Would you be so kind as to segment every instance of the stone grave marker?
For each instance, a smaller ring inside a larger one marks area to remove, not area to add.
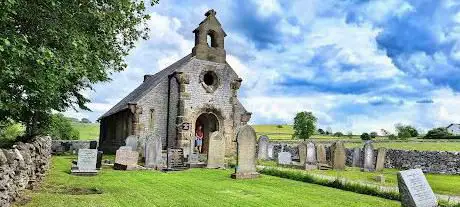
[[[115,170],[130,170],[136,168],[137,166],[139,154],[137,151],[132,151],[130,146],[121,146],[116,152],[114,167]]]
[[[316,154],[317,152],[316,158],[317,156],[317,163],[322,164],[327,164],[326,156],[326,152],[325,148],[323,144],[318,144],[317,147]]]
[[[246,179],[255,178],[259,176],[259,174],[256,170],[256,134],[254,129],[249,125],[244,125],[238,130],[237,137],[237,165],[235,169],[235,173],[230,176],[235,179]]]
[[[163,166],[162,153],[162,141],[160,136],[154,135],[153,134],[146,137],[144,151],[145,157],[145,167],[157,169],[161,169],[165,167]]]
[[[167,165],[168,169],[180,169],[185,167],[184,158],[184,153],[182,148],[169,148],[167,152]]]
[[[210,134],[209,142],[209,146],[207,162],[207,168],[224,168],[225,160],[225,144],[223,136],[219,131],[215,131]]]
[[[339,141],[336,141],[331,147],[331,154],[332,168],[338,170],[343,170],[345,169],[346,157],[346,153],[345,148],[343,142]]]
[[[316,167],[317,162],[316,155],[316,148],[314,143],[312,142],[308,142],[306,146],[306,159],[305,168],[306,170],[315,169]]]
[[[379,148],[377,154],[377,159],[375,169],[377,171],[382,171],[384,169],[385,161],[386,151],[388,151],[384,148]]]
[[[301,166],[304,166],[306,164],[307,154],[307,147],[305,143],[303,142],[302,142],[298,144],[298,151],[300,163]]]
[[[292,162],[292,156],[290,152],[282,152],[278,153],[278,164],[286,165],[290,165]]]
[[[373,171],[375,170],[374,161],[374,148],[372,144],[372,141],[366,141],[365,145],[364,146],[364,159],[363,170],[366,171]]]
[[[437,199],[425,177],[423,173],[420,169],[412,169],[398,172],[397,176],[398,180],[398,186],[401,199],[401,205],[404,207],[437,207]]]
[[[131,135],[127,137],[125,141],[125,146],[127,146],[131,147],[132,152],[133,151],[137,151],[138,141],[138,139],[136,135]]]
[[[352,162],[352,167],[361,167],[360,163],[361,157],[361,149],[358,147],[357,147],[353,149]]]
[[[99,151],[97,152],[97,156],[96,169],[99,170],[100,170],[102,165],[102,161],[103,151]]]
[[[78,153],[78,157],[77,164],[76,168],[72,168],[71,173],[71,174],[76,175],[83,175],[85,176],[96,175],[98,171],[96,170],[97,156],[97,150],[95,149],[80,149]]]
[[[97,146],[98,142],[96,141],[90,141],[90,145],[89,149],[97,149]]]
[[[258,146],[258,159],[265,160],[269,159],[268,158],[268,146],[269,138],[266,136],[264,135],[259,137]]]
[[[268,159],[274,159],[273,151],[274,145],[272,143],[268,143],[267,149],[267,153]]]

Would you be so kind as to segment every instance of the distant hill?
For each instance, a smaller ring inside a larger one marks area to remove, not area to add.
[[[99,123],[86,123],[76,122],[72,122],[72,127],[79,131],[80,135],[80,140],[98,140],[99,138]]]

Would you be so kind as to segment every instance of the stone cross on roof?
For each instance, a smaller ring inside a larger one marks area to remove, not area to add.
[[[211,16],[209,15],[215,16],[216,15],[216,11],[212,9],[210,10],[208,10],[205,14],[205,16]]]

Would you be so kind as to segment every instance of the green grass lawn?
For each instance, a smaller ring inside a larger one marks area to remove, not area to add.
[[[99,138],[99,124],[97,123],[86,123],[72,122],[72,127],[79,131],[80,135],[80,140],[98,140]]]
[[[74,157],[63,156],[59,157],[54,156],[52,160],[52,166],[45,180],[38,191],[26,191],[32,199],[26,206],[351,206],[400,206],[399,202],[384,199],[376,197],[358,194],[326,187],[264,175],[260,178],[251,180],[234,180],[230,178],[231,170],[194,169],[180,172],[164,173],[153,171],[115,171],[105,167],[98,176],[90,177],[80,177],[69,175],[70,163]],[[83,192],[86,189],[92,189],[103,194],[77,195],[71,195],[72,193]]]

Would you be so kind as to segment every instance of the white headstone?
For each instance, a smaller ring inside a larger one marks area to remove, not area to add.
[[[292,159],[291,154],[290,152],[282,152],[278,153],[278,164],[288,165],[292,163]]]
[[[401,198],[401,205],[404,207],[437,207],[437,199],[425,177],[423,173],[420,169],[412,169],[410,170],[402,171],[398,172],[398,185]]]
[[[264,160],[268,159],[268,144],[269,138],[266,136],[264,135],[259,137],[258,146],[258,159]]]
[[[273,151],[274,145],[272,143],[268,143],[267,149],[267,153],[268,159],[272,159],[274,158]]]
[[[97,156],[97,149],[80,149],[78,152],[78,157],[77,164],[78,170],[83,171],[85,170],[92,171],[96,170]]]
[[[307,156],[306,158],[307,164],[316,164],[316,148],[314,143],[312,142],[308,142],[307,145]]]
[[[125,141],[125,146],[127,146],[131,147],[132,152],[133,151],[137,151],[138,141],[138,139],[136,135],[131,135],[127,137]]]

